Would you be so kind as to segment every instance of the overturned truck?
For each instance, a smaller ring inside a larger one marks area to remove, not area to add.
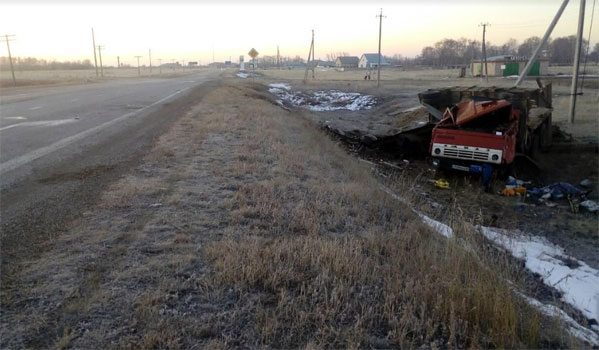
[[[430,122],[435,124],[433,129],[429,146],[429,153],[433,160],[433,164],[440,167],[469,172],[482,174],[484,184],[488,185],[493,171],[498,167],[509,167],[517,157],[534,158],[539,150],[547,149],[551,144],[551,85],[542,86],[538,88],[457,87],[431,90],[419,94],[420,103],[428,109]]]

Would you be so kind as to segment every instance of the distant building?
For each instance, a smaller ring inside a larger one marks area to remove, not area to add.
[[[528,57],[505,55],[507,56],[495,56],[487,58],[488,76],[513,76],[521,74],[528,61]],[[549,63],[548,59],[542,58],[538,58],[532,66],[528,74],[530,76],[535,76],[546,75],[547,73]],[[484,60],[478,59],[476,60],[472,60],[471,65],[471,74],[474,76],[481,76],[485,74],[484,65]]]
[[[378,67],[378,63],[379,55],[376,53],[364,53],[361,57],[359,61],[359,68],[374,68]],[[381,55],[380,59],[381,65],[381,67],[385,66],[389,66],[384,57],[384,56]]]
[[[198,62],[196,61],[190,61],[189,63],[188,61],[188,66],[191,67],[193,67],[198,66]]]
[[[341,56],[337,58],[335,62],[335,67],[340,68],[356,68],[358,67],[359,59],[357,56]]]
[[[313,61],[315,62],[317,67],[335,67],[335,62],[329,61],[317,60]]]

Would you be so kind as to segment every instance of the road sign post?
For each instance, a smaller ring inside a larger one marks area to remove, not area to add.
[[[256,67],[256,58],[259,54],[257,50],[254,48],[252,48],[248,53],[249,56],[252,57],[253,63],[252,67],[254,71]]]

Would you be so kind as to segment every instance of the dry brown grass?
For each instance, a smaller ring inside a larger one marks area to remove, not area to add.
[[[514,296],[509,280],[519,283],[519,270],[482,244],[468,224],[454,226],[458,239],[445,240],[425,226],[408,207],[384,193],[367,164],[358,161],[297,112],[286,112],[275,105],[259,86],[227,82],[210,93],[168,133],[162,136],[141,167],[112,186],[95,211],[53,243],[39,259],[24,266],[20,282],[23,287],[4,318],[17,326],[2,330],[23,347],[128,348],[190,348],[197,346],[212,348],[251,347],[293,348],[486,347],[537,347],[569,344],[546,325],[546,321]],[[409,181],[395,191],[410,199]]]

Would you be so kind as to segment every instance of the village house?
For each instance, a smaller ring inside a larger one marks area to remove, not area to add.
[[[338,68],[356,68],[358,67],[359,59],[357,56],[340,56],[339,58],[338,56],[335,62],[335,66]]]
[[[376,68],[378,65],[378,56],[380,56],[376,53],[364,53],[361,57],[359,61],[359,68]],[[381,55],[380,60],[381,67],[385,66],[389,66],[384,57],[384,56]]]

